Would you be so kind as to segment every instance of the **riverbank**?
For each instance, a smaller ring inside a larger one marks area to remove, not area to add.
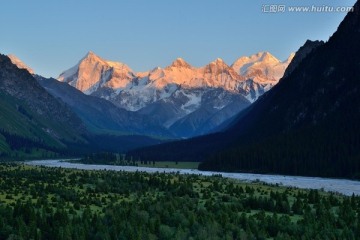
[[[285,186],[302,188],[303,189],[319,189],[330,192],[335,192],[350,196],[351,194],[360,195],[360,181],[356,181],[343,179],[333,179],[314,177],[288,176],[259,174],[241,173],[211,172],[212,171],[201,171],[194,169],[159,168],[147,167],[122,166],[102,165],[90,165],[71,162],[67,162],[66,160],[40,160],[36,161],[31,161],[25,162],[25,164],[39,166],[55,167],[70,168],[88,170],[105,170],[122,171],[135,172],[137,171],[150,173],[154,173],[158,172],[165,173],[193,174],[205,176],[220,175],[226,178],[238,179],[238,180],[250,182],[255,181],[259,181],[271,184],[277,184]]]

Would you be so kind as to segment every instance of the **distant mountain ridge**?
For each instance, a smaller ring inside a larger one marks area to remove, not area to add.
[[[80,60],[78,64],[60,74],[58,78],[59,81],[68,83],[79,90],[87,94],[99,96],[112,101],[117,105],[131,111],[137,111],[146,105],[167,97],[178,87],[187,88],[201,88],[205,87],[218,88],[222,88],[228,91],[240,92],[252,102],[258,98],[249,94],[248,85],[244,80],[251,80],[266,90],[272,88],[282,76],[286,68],[294,56],[293,52],[283,63],[268,52],[260,52],[248,57],[242,57],[238,59],[230,66],[226,64],[223,60],[219,58],[200,68],[193,67],[182,58],[177,58],[168,66],[164,68],[157,67],[150,71],[137,73],[124,63],[109,61],[105,60],[94,53],[90,51],[85,57]],[[119,95],[122,92],[127,92],[127,94],[142,93],[150,99],[140,99],[141,104],[137,106],[129,101],[125,102],[117,101],[115,96]]]
[[[275,85],[292,59],[292,55],[283,63],[267,52],[262,52],[249,58],[251,63],[244,58],[241,64],[238,60],[235,66],[239,69],[246,65],[247,70],[243,72],[236,72],[235,68],[226,64],[222,59],[218,59],[200,68],[193,67],[183,59],[179,58],[175,60],[168,66],[164,68],[155,68],[148,72],[136,73],[125,64],[105,60],[90,51],[77,65],[60,74],[57,80],[68,84],[87,94],[108,100],[120,108],[133,112],[137,112],[140,116],[153,122],[157,122],[159,126],[168,129],[171,134],[180,137],[190,137],[205,134],[211,131],[228,119],[247,107],[261,95]]]
[[[168,66],[164,68],[157,67],[148,72],[136,73],[128,66],[122,63],[105,60],[90,51],[78,64],[61,74],[58,80],[75,88],[83,93],[98,98],[85,98],[63,85],[56,84],[52,80],[36,76],[40,83],[53,95],[68,104],[72,109],[86,124],[91,131],[119,134],[129,134],[144,135],[163,138],[188,138],[213,132],[228,121],[276,84],[293,57],[293,53],[287,60],[282,62],[267,52],[261,52],[252,56],[239,58],[230,66],[219,58],[200,68],[193,67],[182,58],[177,58]],[[32,73],[31,69],[13,55],[13,62],[20,68],[26,69]],[[107,100],[112,104],[105,104]],[[90,106],[90,102],[95,106]],[[119,109],[114,109],[115,105]]]

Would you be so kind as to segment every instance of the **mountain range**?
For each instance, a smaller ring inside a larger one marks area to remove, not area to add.
[[[181,58],[174,60],[172,64],[164,68],[157,67],[150,71],[138,73],[132,71],[130,67],[123,63],[105,60],[90,51],[78,64],[60,74],[58,81],[67,83],[88,95],[108,100],[119,108],[128,111],[127,115],[138,116],[138,119],[145,119],[149,123],[146,129],[138,129],[137,133],[146,134],[149,129],[150,125],[162,130],[157,135],[164,137],[191,137],[208,133],[247,107],[265,92],[272,88],[278,81],[293,58],[293,54],[286,60],[282,62],[267,52],[263,52],[247,57],[241,57],[229,66],[220,58],[202,67],[198,68],[192,66]],[[140,126],[141,122],[135,120],[130,122]],[[156,135],[155,131],[151,131]]]
[[[31,152],[35,145],[43,156],[45,151],[56,153],[85,152],[89,149],[122,151],[138,147],[161,143],[162,139],[173,139],[205,134],[223,125],[243,109],[249,106],[257,97],[277,83],[278,75],[282,73],[292,57],[282,63],[266,51],[250,57],[242,57],[234,63],[239,73],[219,59],[201,68],[193,67],[180,58],[164,69],[158,68],[145,73],[134,73],[125,64],[107,61],[90,52],[75,67],[61,74],[58,80],[36,75],[33,70],[14,55],[2,56],[8,68],[1,69],[3,76],[2,82],[4,91],[2,108],[4,113],[1,134],[1,155],[9,155],[16,148],[17,156],[23,151]],[[118,99],[124,100],[127,92],[131,97],[126,101],[144,104],[142,108],[136,110],[136,105],[120,105]],[[61,82],[63,76],[69,80],[74,68],[77,75],[72,77],[75,81]],[[152,99],[149,103],[143,99],[149,91]],[[266,68],[271,66],[278,69],[271,72]],[[37,116],[39,112],[45,117],[46,121]],[[100,95],[113,90],[109,96]],[[246,78],[246,74],[253,75],[253,79]],[[18,102],[13,109],[11,101]],[[102,83],[94,81],[99,76]],[[51,106],[51,111],[42,109]],[[255,68],[259,75],[254,76]],[[263,69],[264,74],[260,73],[258,69]],[[85,92],[72,87],[76,82],[75,86]],[[247,69],[239,67],[242,63]],[[26,91],[26,89],[38,89],[33,91]],[[10,92],[11,102],[7,96]],[[14,128],[15,124],[21,130]],[[39,103],[36,99],[43,99]],[[14,142],[20,142],[17,146]]]
[[[360,178],[360,92],[360,64],[360,1],[356,2],[353,12],[349,12],[336,31],[327,42],[307,42],[295,55],[294,60],[286,71],[285,76],[280,79],[279,83],[261,97],[248,108],[238,114],[223,132],[186,140],[169,143],[128,152],[132,156],[147,160],[196,161],[203,161],[199,167],[203,170],[251,172],[336,177]]]

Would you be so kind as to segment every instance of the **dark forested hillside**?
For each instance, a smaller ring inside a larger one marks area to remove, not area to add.
[[[360,73],[360,29],[359,2],[356,2],[354,12],[350,12],[340,25],[336,33],[325,44],[318,47],[313,51],[289,74],[281,80],[277,86],[252,106],[249,110],[229,131],[239,133],[238,138],[232,147],[215,155],[199,167],[203,169],[267,172],[290,174],[326,176],[353,177],[360,177]]]

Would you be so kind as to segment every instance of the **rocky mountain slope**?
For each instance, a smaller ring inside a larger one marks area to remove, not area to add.
[[[41,87],[29,72],[28,70],[20,69],[15,65],[11,61],[7,56],[0,55],[0,109],[0,131],[0,146],[1,155],[8,154],[13,150],[18,150],[27,148],[30,152],[31,147],[58,150],[64,149],[73,144],[85,144],[86,140],[82,137],[86,132],[85,127],[77,116],[64,104],[58,101]]]
[[[152,124],[152,122],[141,117],[139,114],[117,107],[112,103],[107,100],[83,94],[82,92],[72,87],[65,83],[60,82],[55,79],[50,79],[35,75],[35,77],[38,81],[40,85],[52,95],[68,105],[81,119],[92,133],[97,134],[130,135],[137,135],[160,136],[168,138],[174,137],[169,133],[167,129],[159,127],[157,124]]]
[[[23,62],[16,56],[12,54],[8,54],[7,57],[9,57],[12,63],[16,65],[19,69],[26,69],[30,74],[34,74],[34,73],[33,69],[28,66]]]

